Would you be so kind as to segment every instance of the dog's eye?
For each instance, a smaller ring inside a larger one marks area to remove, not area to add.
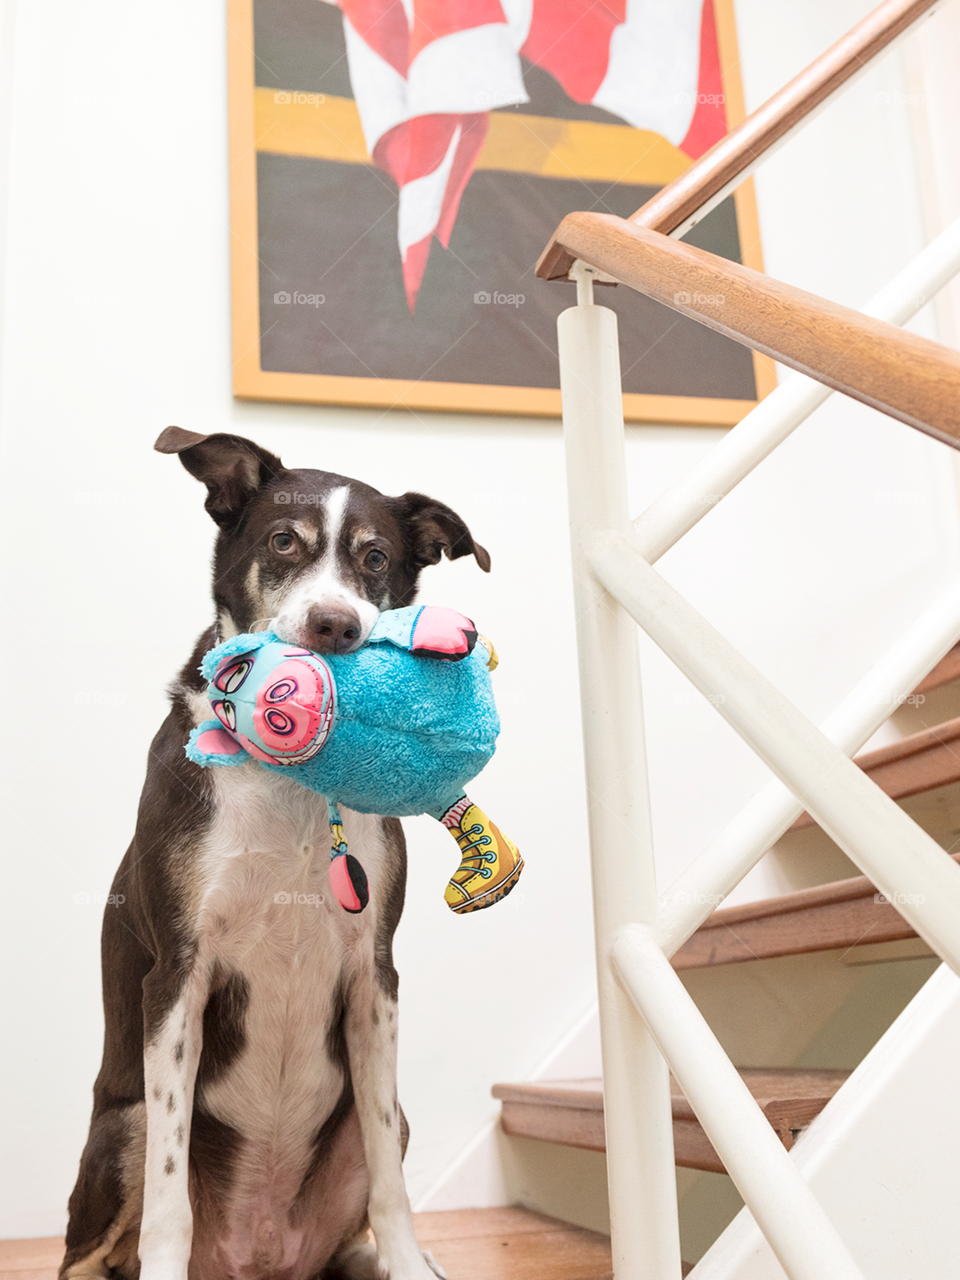
[[[271,548],[281,554],[289,554],[296,549],[297,545],[296,539],[292,533],[282,531],[274,533],[271,537],[270,542]]]
[[[386,568],[388,561],[387,555],[382,551],[378,549],[372,549],[367,554],[364,561],[365,567],[374,572],[379,572]]]

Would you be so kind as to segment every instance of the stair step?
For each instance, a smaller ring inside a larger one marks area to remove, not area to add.
[[[605,1151],[602,1080],[596,1079],[494,1085],[492,1093],[502,1104],[501,1121],[506,1134],[599,1151]],[[848,1077],[849,1071],[784,1068],[740,1068],[740,1074],[785,1147],[790,1149],[798,1131],[808,1126]],[[671,1080],[671,1094],[676,1164],[684,1167],[724,1173],[725,1168],[676,1082]]]
[[[855,763],[892,799],[902,799],[960,781],[960,717],[907,737],[896,743],[855,757]],[[816,824],[811,815],[805,812],[794,823],[790,830],[799,830]]]
[[[716,910],[672,957],[673,968],[680,970],[821,951],[850,948],[918,937],[914,930],[890,902],[882,899],[868,877],[855,877],[776,897]],[[960,861],[960,854],[953,854],[954,861]]]

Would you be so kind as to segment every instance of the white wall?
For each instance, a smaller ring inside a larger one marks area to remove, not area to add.
[[[17,3],[9,103],[9,195],[3,317],[0,541],[8,647],[3,822],[2,1025],[11,1029],[0,1082],[3,1147],[0,1237],[60,1232],[84,1134],[100,1043],[96,907],[75,903],[77,892],[104,892],[130,835],[148,742],[164,712],[164,687],[208,619],[207,578],[213,527],[202,512],[202,488],[150,446],[163,425],[247,433],[291,462],[355,474],[391,493],[423,488],[457,507],[494,557],[489,579],[463,561],[428,572],[423,596],[468,610],[495,639],[503,662],[495,677],[504,724],[501,751],[474,791],[529,859],[523,883],[505,905],[475,917],[453,918],[440,900],[450,861],[449,838],[427,818],[407,823],[413,858],[407,909],[397,940],[402,986],[401,1093],[413,1130],[407,1173],[415,1197],[436,1182],[493,1112],[489,1084],[526,1076],[592,1003],[594,988],[561,444],[555,422],[234,403],[230,387],[224,20],[219,2]],[[837,399],[662,564],[670,579],[807,709],[821,715],[957,566],[953,461],[944,448]],[[904,110],[878,107],[875,94],[902,82],[895,55],[769,165],[758,186],[768,271],[849,304],[863,301],[923,243]],[[645,643],[655,817],[664,879],[678,871],[762,781],[763,771]],[[739,4],[748,102],[753,105],[870,7],[868,2],[746,0]],[[630,428],[627,448],[638,507],[691,465],[718,436],[709,429]],[[54,768],[41,756],[51,717],[57,726]],[[41,688],[17,665],[46,660]],[[44,716],[43,739],[21,738]]]

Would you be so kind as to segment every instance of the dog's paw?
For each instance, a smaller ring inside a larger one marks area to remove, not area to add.
[[[441,1280],[448,1280],[447,1274],[429,1251],[424,1250],[423,1253],[423,1258],[434,1274]]]
[[[414,1255],[404,1263],[396,1261],[391,1265],[380,1261],[376,1263],[376,1270],[369,1273],[372,1280],[410,1280],[449,1280],[446,1273],[430,1252],[425,1251],[420,1255]],[[343,1274],[349,1280],[367,1280],[368,1272],[356,1273],[350,1271]]]
[[[380,1257],[374,1243],[365,1239],[356,1242],[341,1253],[322,1271],[319,1280],[435,1280],[448,1280],[447,1274],[429,1251],[404,1251],[390,1259]]]
[[[447,1274],[436,1261],[431,1253],[424,1251],[422,1255],[422,1262],[418,1261],[414,1264],[414,1271],[407,1268],[393,1267],[385,1268],[378,1272],[378,1280],[433,1280],[437,1278],[441,1280],[448,1280]]]

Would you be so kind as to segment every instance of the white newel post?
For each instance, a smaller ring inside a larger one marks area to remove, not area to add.
[[[621,382],[616,313],[592,304],[592,280],[581,274],[577,287],[581,305],[564,311],[558,319],[560,370],[567,469],[588,804],[603,1064],[607,1161],[615,1280],[678,1280],[680,1269],[675,1173],[668,1070],[659,1050],[613,973],[609,956],[613,937],[622,926],[634,922],[655,924],[658,908],[651,830],[636,624],[596,579],[587,561],[584,545],[599,529],[628,530]]]

